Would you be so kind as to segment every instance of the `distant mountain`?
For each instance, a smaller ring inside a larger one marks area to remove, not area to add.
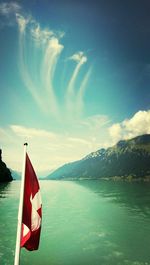
[[[11,173],[12,176],[14,180],[21,180],[21,173],[10,169]]]
[[[49,175],[48,175],[46,179],[86,179],[86,178],[90,179],[109,178],[127,178],[131,179],[138,178],[146,178],[150,180],[150,134],[145,134],[147,135],[138,136],[129,140],[123,140],[119,141],[116,145],[107,149],[101,149],[88,155],[81,160],[66,164],[59,168]]]

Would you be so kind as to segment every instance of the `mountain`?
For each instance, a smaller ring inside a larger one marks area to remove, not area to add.
[[[13,180],[10,170],[8,169],[6,165],[2,160],[2,151],[0,148],[0,182],[9,182]]]
[[[11,170],[11,174],[14,180],[21,180],[21,173],[13,170],[11,168],[10,172]]]
[[[131,179],[144,178],[150,179],[150,134],[145,134],[147,135],[138,136],[134,138],[127,140],[123,140],[119,141],[116,145],[107,149],[101,149],[88,155],[81,160],[66,164],[59,168],[49,175],[48,175],[46,179],[84,179],[88,178],[88,179],[111,178],[126,178]]]

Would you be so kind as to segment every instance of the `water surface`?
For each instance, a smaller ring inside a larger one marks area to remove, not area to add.
[[[79,181],[75,182],[67,181],[41,181],[41,187],[43,207],[43,219],[40,246],[39,251],[29,252],[24,249],[21,252],[21,260],[20,265],[85,265],[150,265],[150,184],[142,183],[109,182],[105,181],[89,180],[91,181]],[[15,181],[6,185],[0,185],[0,265],[13,265],[17,223],[17,217],[20,183],[19,181]]]

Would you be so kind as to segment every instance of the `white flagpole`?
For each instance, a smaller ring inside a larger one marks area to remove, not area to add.
[[[23,160],[22,177],[21,182],[20,195],[20,199],[18,213],[18,223],[17,230],[16,245],[15,256],[14,265],[19,265],[20,259],[20,246],[21,238],[22,226],[22,222],[23,206],[24,192],[25,176],[25,171],[26,157],[26,153],[27,145],[29,144],[25,143],[24,146],[24,155]]]

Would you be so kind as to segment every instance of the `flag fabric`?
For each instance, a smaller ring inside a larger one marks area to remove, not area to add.
[[[41,229],[42,211],[42,207],[40,191],[39,183],[37,178],[33,167],[27,153],[26,152],[25,173],[25,180],[24,191],[23,210],[22,223],[21,242],[19,246],[24,247],[28,250],[32,251],[33,250],[37,250],[39,245],[40,235]]]

